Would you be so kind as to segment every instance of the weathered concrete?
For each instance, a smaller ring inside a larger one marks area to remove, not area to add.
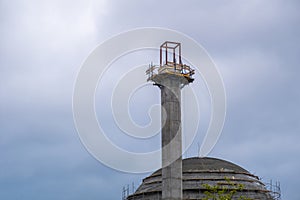
[[[161,82],[161,100],[162,112],[162,118],[165,123],[162,128],[162,167],[162,200],[182,200],[182,146],[181,119],[181,109],[180,104],[181,94],[180,87],[181,83],[178,79],[170,77]]]
[[[257,200],[275,200],[265,186],[259,179],[258,177],[252,174],[243,168],[233,163],[224,160],[213,158],[201,158],[196,157],[182,160],[182,180],[183,200],[198,200],[206,197],[205,193],[206,189],[203,184],[208,184],[213,186],[222,184],[222,186],[231,187],[231,183],[237,184],[243,184],[244,188],[240,191],[237,192],[233,199],[238,200],[242,196]],[[127,200],[162,200],[162,170],[160,169],[144,179],[143,182],[133,195],[128,196]],[[232,182],[228,183],[228,179]]]
[[[162,141],[162,200],[182,200],[182,143],[181,120],[181,89],[183,85],[187,84],[187,80],[181,76],[169,74],[163,74],[158,74],[156,78],[156,82],[159,86],[161,90],[161,100],[162,112],[161,110],[162,118],[162,135],[161,133]]]

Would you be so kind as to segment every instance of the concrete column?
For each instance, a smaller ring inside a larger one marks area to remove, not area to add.
[[[160,85],[161,93],[162,119],[162,123],[165,118],[165,124],[162,124],[162,200],[182,200],[182,144],[181,121],[181,84],[182,80],[175,76],[167,76],[161,80]]]

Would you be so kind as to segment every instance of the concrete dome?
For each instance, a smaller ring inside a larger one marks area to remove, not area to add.
[[[259,178],[241,167],[237,165],[227,161],[215,158],[204,157],[206,158],[193,157],[193,158],[184,159],[182,164],[183,170],[182,177],[183,199],[200,199],[206,196],[202,193],[206,190],[203,184],[226,186],[229,188],[232,187],[228,182],[236,184],[241,184],[244,186],[242,190],[236,193],[236,199],[240,196],[244,196],[252,199],[269,200],[273,199],[263,183],[259,179]],[[134,194],[128,196],[126,200],[144,200],[161,199],[161,168],[149,176],[145,178]]]

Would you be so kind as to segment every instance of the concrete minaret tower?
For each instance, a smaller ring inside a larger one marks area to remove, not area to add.
[[[190,67],[182,63],[181,56],[181,43],[167,41],[160,46],[160,66],[151,65],[146,72],[148,75],[148,81],[153,81],[161,90],[161,104],[162,108],[161,112],[162,124],[162,179],[162,200],[182,200],[182,144],[181,121],[181,89],[186,85],[194,81],[193,80],[192,76],[195,72]]]

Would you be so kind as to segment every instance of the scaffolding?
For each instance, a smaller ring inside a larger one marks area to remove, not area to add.
[[[130,187],[128,183],[126,186],[123,186],[122,191],[122,200],[126,200],[128,196],[134,193],[135,191],[135,187],[134,182],[132,182],[131,188],[131,192],[130,190]]]
[[[194,80],[192,76],[195,74],[195,70],[191,68],[191,67],[187,65],[182,63],[181,50],[181,44],[177,42],[165,41],[160,47],[160,64],[158,65],[153,65],[153,63],[150,64],[148,69],[146,71],[146,75],[147,73],[148,77],[147,81],[153,81],[155,82],[156,75],[160,74],[173,75],[186,78],[190,84]]]
[[[275,200],[281,200],[281,193],[280,182],[278,181],[277,180],[274,184],[272,180],[270,180],[270,182],[266,184],[267,189],[268,189],[270,194],[273,198]]]

